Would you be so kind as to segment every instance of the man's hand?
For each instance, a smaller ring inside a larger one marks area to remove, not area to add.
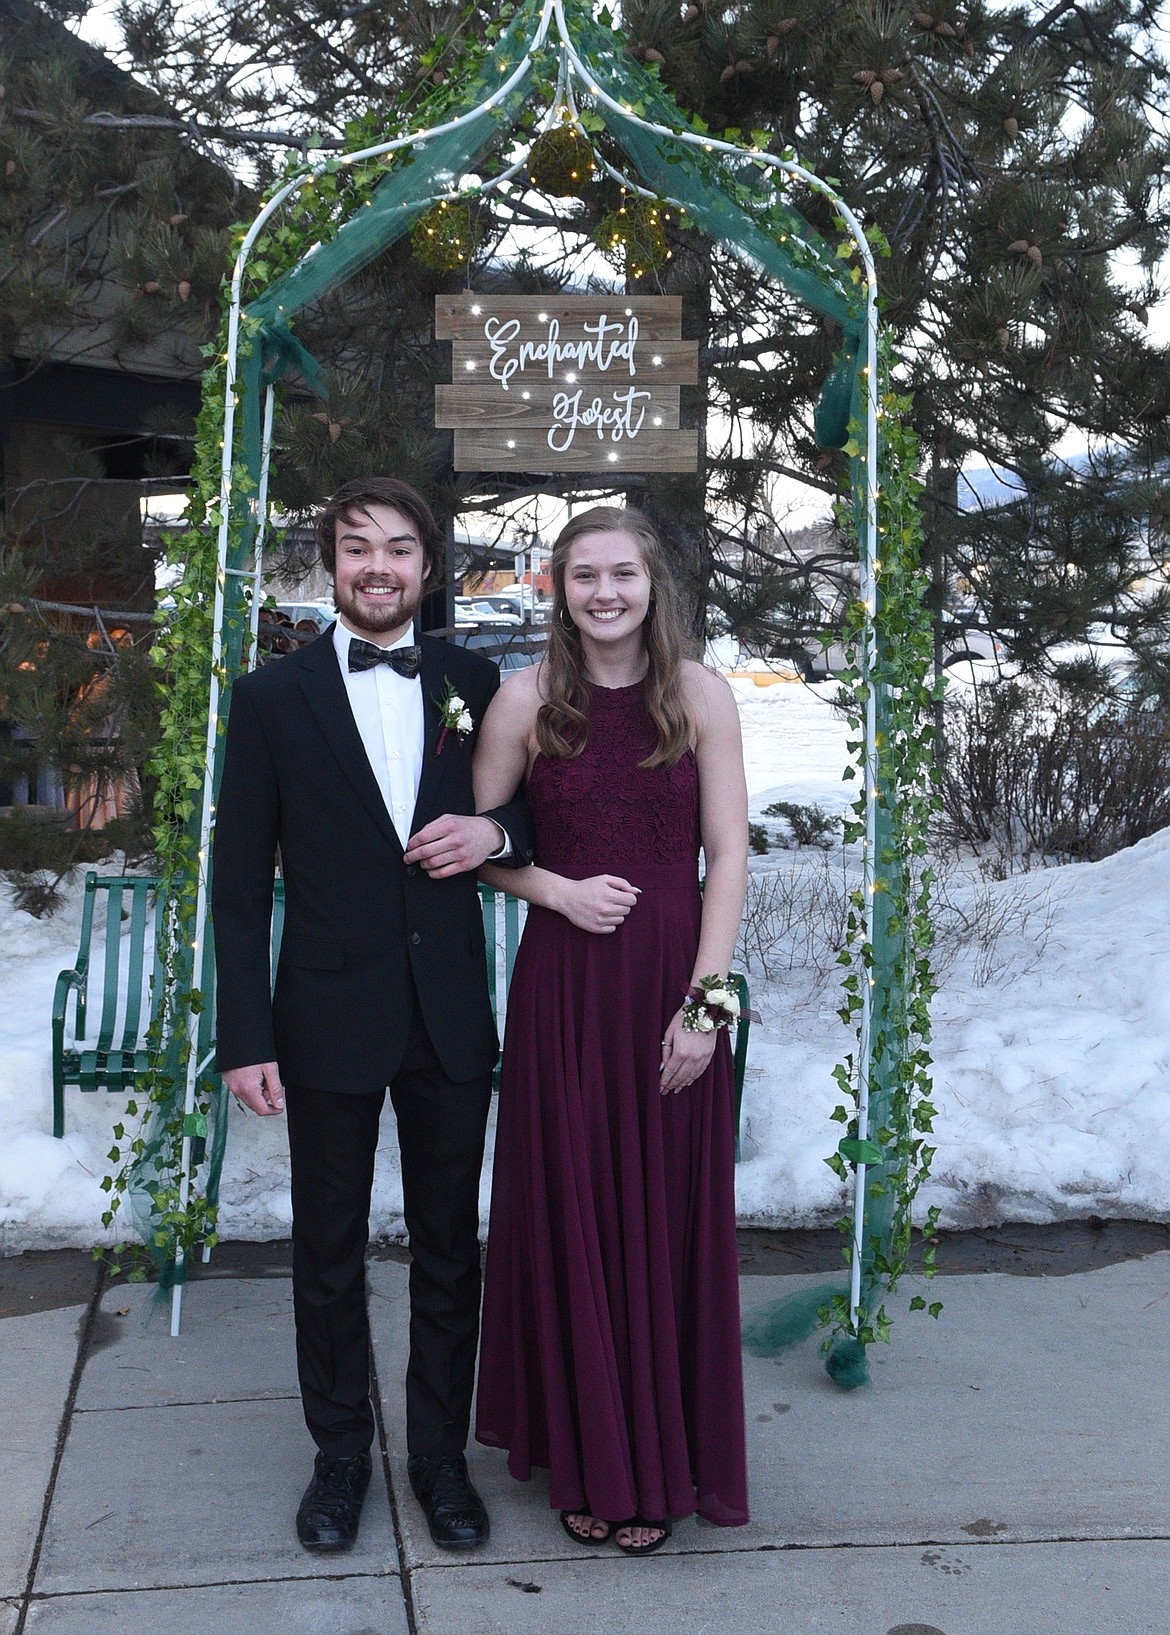
[[[432,878],[439,879],[476,869],[504,845],[506,837],[498,824],[489,818],[447,814],[438,818],[410,837],[405,854],[406,864],[419,864]]]
[[[284,1112],[284,1093],[277,1062],[259,1064],[227,1070],[223,1075],[224,1083],[241,1104],[262,1117]]]

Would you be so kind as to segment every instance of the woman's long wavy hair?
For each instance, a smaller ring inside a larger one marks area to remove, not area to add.
[[[542,680],[546,699],[538,713],[536,727],[539,750],[548,757],[575,758],[583,751],[589,732],[589,694],[580,634],[569,616],[565,588],[567,562],[572,545],[585,533],[620,532],[633,540],[651,579],[650,605],[641,630],[649,661],[644,699],[657,732],[657,745],[641,766],[673,766],[692,744],[695,732],[683,696],[681,666],[687,644],[682,625],[676,587],[662,542],[646,517],[634,508],[598,506],[571,519],[555,541],[550,560],[553,594]]]

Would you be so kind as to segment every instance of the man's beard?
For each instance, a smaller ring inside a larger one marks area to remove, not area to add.
[[[399,596],[385,598],[385,602],[360,599],[354,590],[335,586],[334,599],[337,610],[355,630],[371,635],[382,635],[406,626],[413,621],[421,604],[423,591],[421,586],[416,589],[401,585]]]

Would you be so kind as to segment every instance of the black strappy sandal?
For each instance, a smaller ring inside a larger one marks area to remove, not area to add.
[[[641,1556],[650,1554],[659,1549],[672,1535],[672,1525],[669,1517],[662,1520],[649,1520],[638,1515],[615,1525],[612,1530],[618,1550],[630,1556]],[[623,1544],[616,1539],[616,1534],[625,1528],[644,1528],[657,1531],[660,1536],[647,1544]]]

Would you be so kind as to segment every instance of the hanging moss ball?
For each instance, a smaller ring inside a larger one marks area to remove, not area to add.
[[[539,190],[549,195],[561,197],[580,196],[593,177],[596,166],[592,145],[585,133],[573,123],[565,123],[553,127],[543,133],[532,146],[528,159],[529,181]]]
[[[462,200],[444,201],[433,207],[413,225],[410,235],[411,247],[416,257],[430,270],[441,273],[452,272],[467,266],[478,237],[477,213],[473,205]]]
[[[637,278],[661,268],[672,255],[667,236],[667,225],[677,214],[660,200],[627,195],[620,206],[602,219],[596,231],[595,240],[603,254],[628,277]]]

